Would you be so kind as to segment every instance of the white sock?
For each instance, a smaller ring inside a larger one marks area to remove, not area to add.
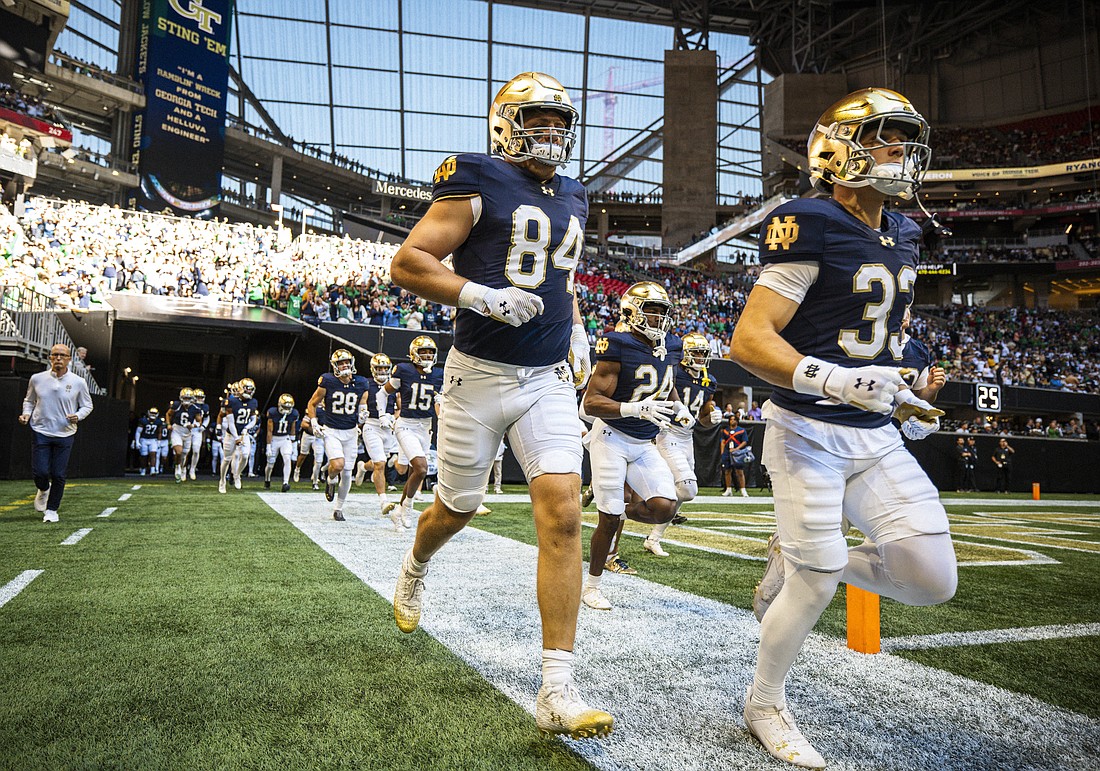
[[[573,652],[559,649],[542,649],[542,684],[558,688],[572,682],[572,671],[574,656]]]
[[[414,574],[420,576],[426,574],[428,565],[428,561],[421,562],[414,557],[411,549],[406,553],[405,562],[408,570]]]
[[[665,523],[655,525],[648,536],[647,540],[659,542],[670,525],[670,521]]]
[[[589,588],[598,589],[601,583],[602,575],[596,576],[589,574],[586,577],[585,588]]]

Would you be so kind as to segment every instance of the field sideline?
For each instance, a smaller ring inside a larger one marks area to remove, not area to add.
[[[181,486],[135,477],[72,483],[58,525],[44,525],[32,509],[33,487],[27,481],[0,484],[0,768],[116,767],[601,768],[780,768],[748,740],[738,717],[755,650],[757,623],[746,610],[773,520],[769,499],[706,498],[688,508],[688,525],[669,529],[666,561],[642,552],[640,537],[625,539],[624,552],[641,575],[605,578],[605,591],[617,608],[606,615],[583,609],[578,641],[580,682],[592,701],[615,712],[620,721],[610,742],[541,741],[530,718],[538,672],[538,618],[534,600],[534,533],[523,497],[490,499],[494,512],[438,555],[429,578],[423,630],[406,637],[394,629],[389,602],[398,559],[413,537],[378,517],[373,495],[353,494],[345,525],[333,522],[319,493],[264,493],[257,482],[221,497],[209,479]],[[961,564],[959,593],[951,603],[925,610],[883,602],[884,654],[868,658],[843,649],[843,591],[827,612],[796,669],[789,696],[804,728],[835,768],[1077,768],[1099,747],[1100,619],[1100,499],[951,496],[946,498]]]

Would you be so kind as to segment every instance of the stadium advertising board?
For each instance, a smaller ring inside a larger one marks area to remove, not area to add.
[[[1022,180],[1042,178],[1100,170],[1100,158],[1028,167],[964,169],[948,170],[928,170],[923,177],[924,182],[1002,180]]]
[[[956,263],[920,263],[917,267],[917,271],[918,275],[933,276],[933,275],[946,276],[952,276],[957,274]]]
[[[373,187],[376,194],[407,199],[426,201],[431,201],[432,194],[430,189],[423,187],[409,185],[396,183],[375,179],[373,182]]]
[[[134,117],[131,159],[139,171],[140,188],[131,192],[131,205],[153,211],[170,210],[177,215],[207,218],[216,217],[221,196],[221,177],[223,160],[229,45],[233,0],[142,0],[135,78],[144,86],[146,109]]]

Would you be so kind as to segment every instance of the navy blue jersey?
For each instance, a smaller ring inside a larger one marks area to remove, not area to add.
[[[359,405],[369,387],[369,381],[364,376],[354,375],[346,384],[330,372],[322,375],[318,381],[318,387],[325,389],[323,409],[318,408],[316,412],[319,423],[324,426],[339,429],[353,429],[357,427]]]
[[[547,366],[566,360],[573,317],[573,279],[577,262],[583,251],[583,234],[589,210],[585,189],[577,180],[557,175],[544,184],[514,164],[492,155],[463,154],[447,158],[436,172],[432,200],[481,197],[481,214],[465,242],[453,251],[455,274],[493,288],[518,287],[541,296],[545,312],[517,328],[461,308],[456,315],[454,346],[463,353],[485,359],[522,366]]]
[[[723,455],[729,455],[740,446],[748,440],[747,430],[742,427],[731,428],[727,425],[721,429],[721,451]]]
[[[146,415],[138,419],[137,425],[141,438],[146,439],[159,439],[161,429],[164,425],[164,421],[159,417],[151,419]]]
[[[298,425],[300,418],[300,413],[296,408],[285,414],[280,411],[277,406],[272,406],[267,412],[268,419],[272,422],[273,428],[273,436],[293,436],[296,434]]]
[[[190,428],[198,423],[201,419],[202,413],[198,406],[193,404],[184,405],[179,400],[171,403],[170,408],[173,412],[172,419],[172,425],[184,428]]]
[[[200,410],[201,414],[199,422],[196,426],[208,424],[208,422],[210,411],[210,406],[204,402],[194,405]]]
[[[694,376],[681,365],[677,365],[675,376],[675,384],[679,396],[694,418],[698,421],[703,407],[713,399],[718,387],[717,381],[712,378],[705,368],[698,376]]]
[[[369,383],[369,387],[366,405],[368,409],[367,417],[377,419],[381,416],[379,415],[377,407],[377,393],[383,386],[372,379]],[[396,409],[396,394],[388,394],[386,401],[386,414],[394,415]]]
[[[618,380],[611,398],[618,402],[636,402],[647,398],[668,399],[675,386],[675,375],[677,364],[682,357],[682,344],[678,337],[668,334],[665,339],[666,355],[658,359],[649,343],[640,341],[629,332],[611,332],[597,339],[595,347],[595,360],[614,362],[620,365]],[[659,430],[655,424],[640,418],[604,418],[605,422],[627,435],[642,439],[653,439]]]
[[[912,302],[921,232],[919,226],[899,213],[883,210],[883,229],[871,229],[832,199],[797,199],[774,209],[759,238],[760,258],[762,265],[796,261],[817,262],[819,275],[781,335],[799,352],[847,367],[874,365],[901,367],[904,351],[900,324],[906,307]],[[879,427],[889,422],[889,416],[870,412],[845,404],[819,403],[819,398],[776,386],[771,397],[775,404],[805,416],[829,422],[861,427]]]
[[[935,360],[931,352],[926,345],[922,342],[913,338],[909,338],[904,346],[903,356],[900,362],[901,366],[912,368],[916,370],[919,375],[934,364]]]
[[[443,372],[441,368],[433,368],[430,373],[422,373],[411,363],[406,362],[396,365],[390,383],[398,389],[401,396],[401,418],[432,418],[435,414],[434,407],[436,395],[442,390]]]
[[[225,410],[231,417],[236,426],[238,435],[244,432],[247,425],[254,415],[258,414],[258,403],[255,398],[244,400],[243,398],[235,396],[230,396],[226,401]]]
[[[158,434],[158,439],[160,440],[167,441],[169,438],[169,426],[161,418]]]

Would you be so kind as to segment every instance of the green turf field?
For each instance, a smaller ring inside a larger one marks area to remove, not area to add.
[[[260,484],[219,496],[210,480],[181,485],[135,478],[71,483],[57,525],[42,524],[32,505],[32,484],[0,482],[0,587],[29,570],[44,571],[0,610],[0,768],[450,768],[561,769],[590,767],[563,743],[539,739],[532,718],[442,645],[423,633],[404,637],[394,629],[389,598],[379,596],[254,495]],[[941,607],[914,609],[883,601],[883,637],[1100,623],[1100,499],[1085,508],[1053,500],[1043,508],[976,505],[954,495],[946,499],[962,564],[957,598]],[[770,527],[770,504],[756,506],[708,504],[687,507],[688,526],[669,529],[673,558],[662,561],[642,551],[640,539],[624,539],[623,553],[648,579],[746,609],[764,563],[716,552],[762,555]],[[920,663],[1004,687],[1094,717],[1100,717],[1094,691],[1100,680],[1100,648],[1094,635],[1034,641],[932,648],[895,653]],[[527,543],[535,542],[528,508],[521,504],[494,504],[492,516],[475,518],[473,526]],[[817,626],[822,633],[844,636],[843,592]],[[60,543],[81,527],[93,530],[72,547]]]

